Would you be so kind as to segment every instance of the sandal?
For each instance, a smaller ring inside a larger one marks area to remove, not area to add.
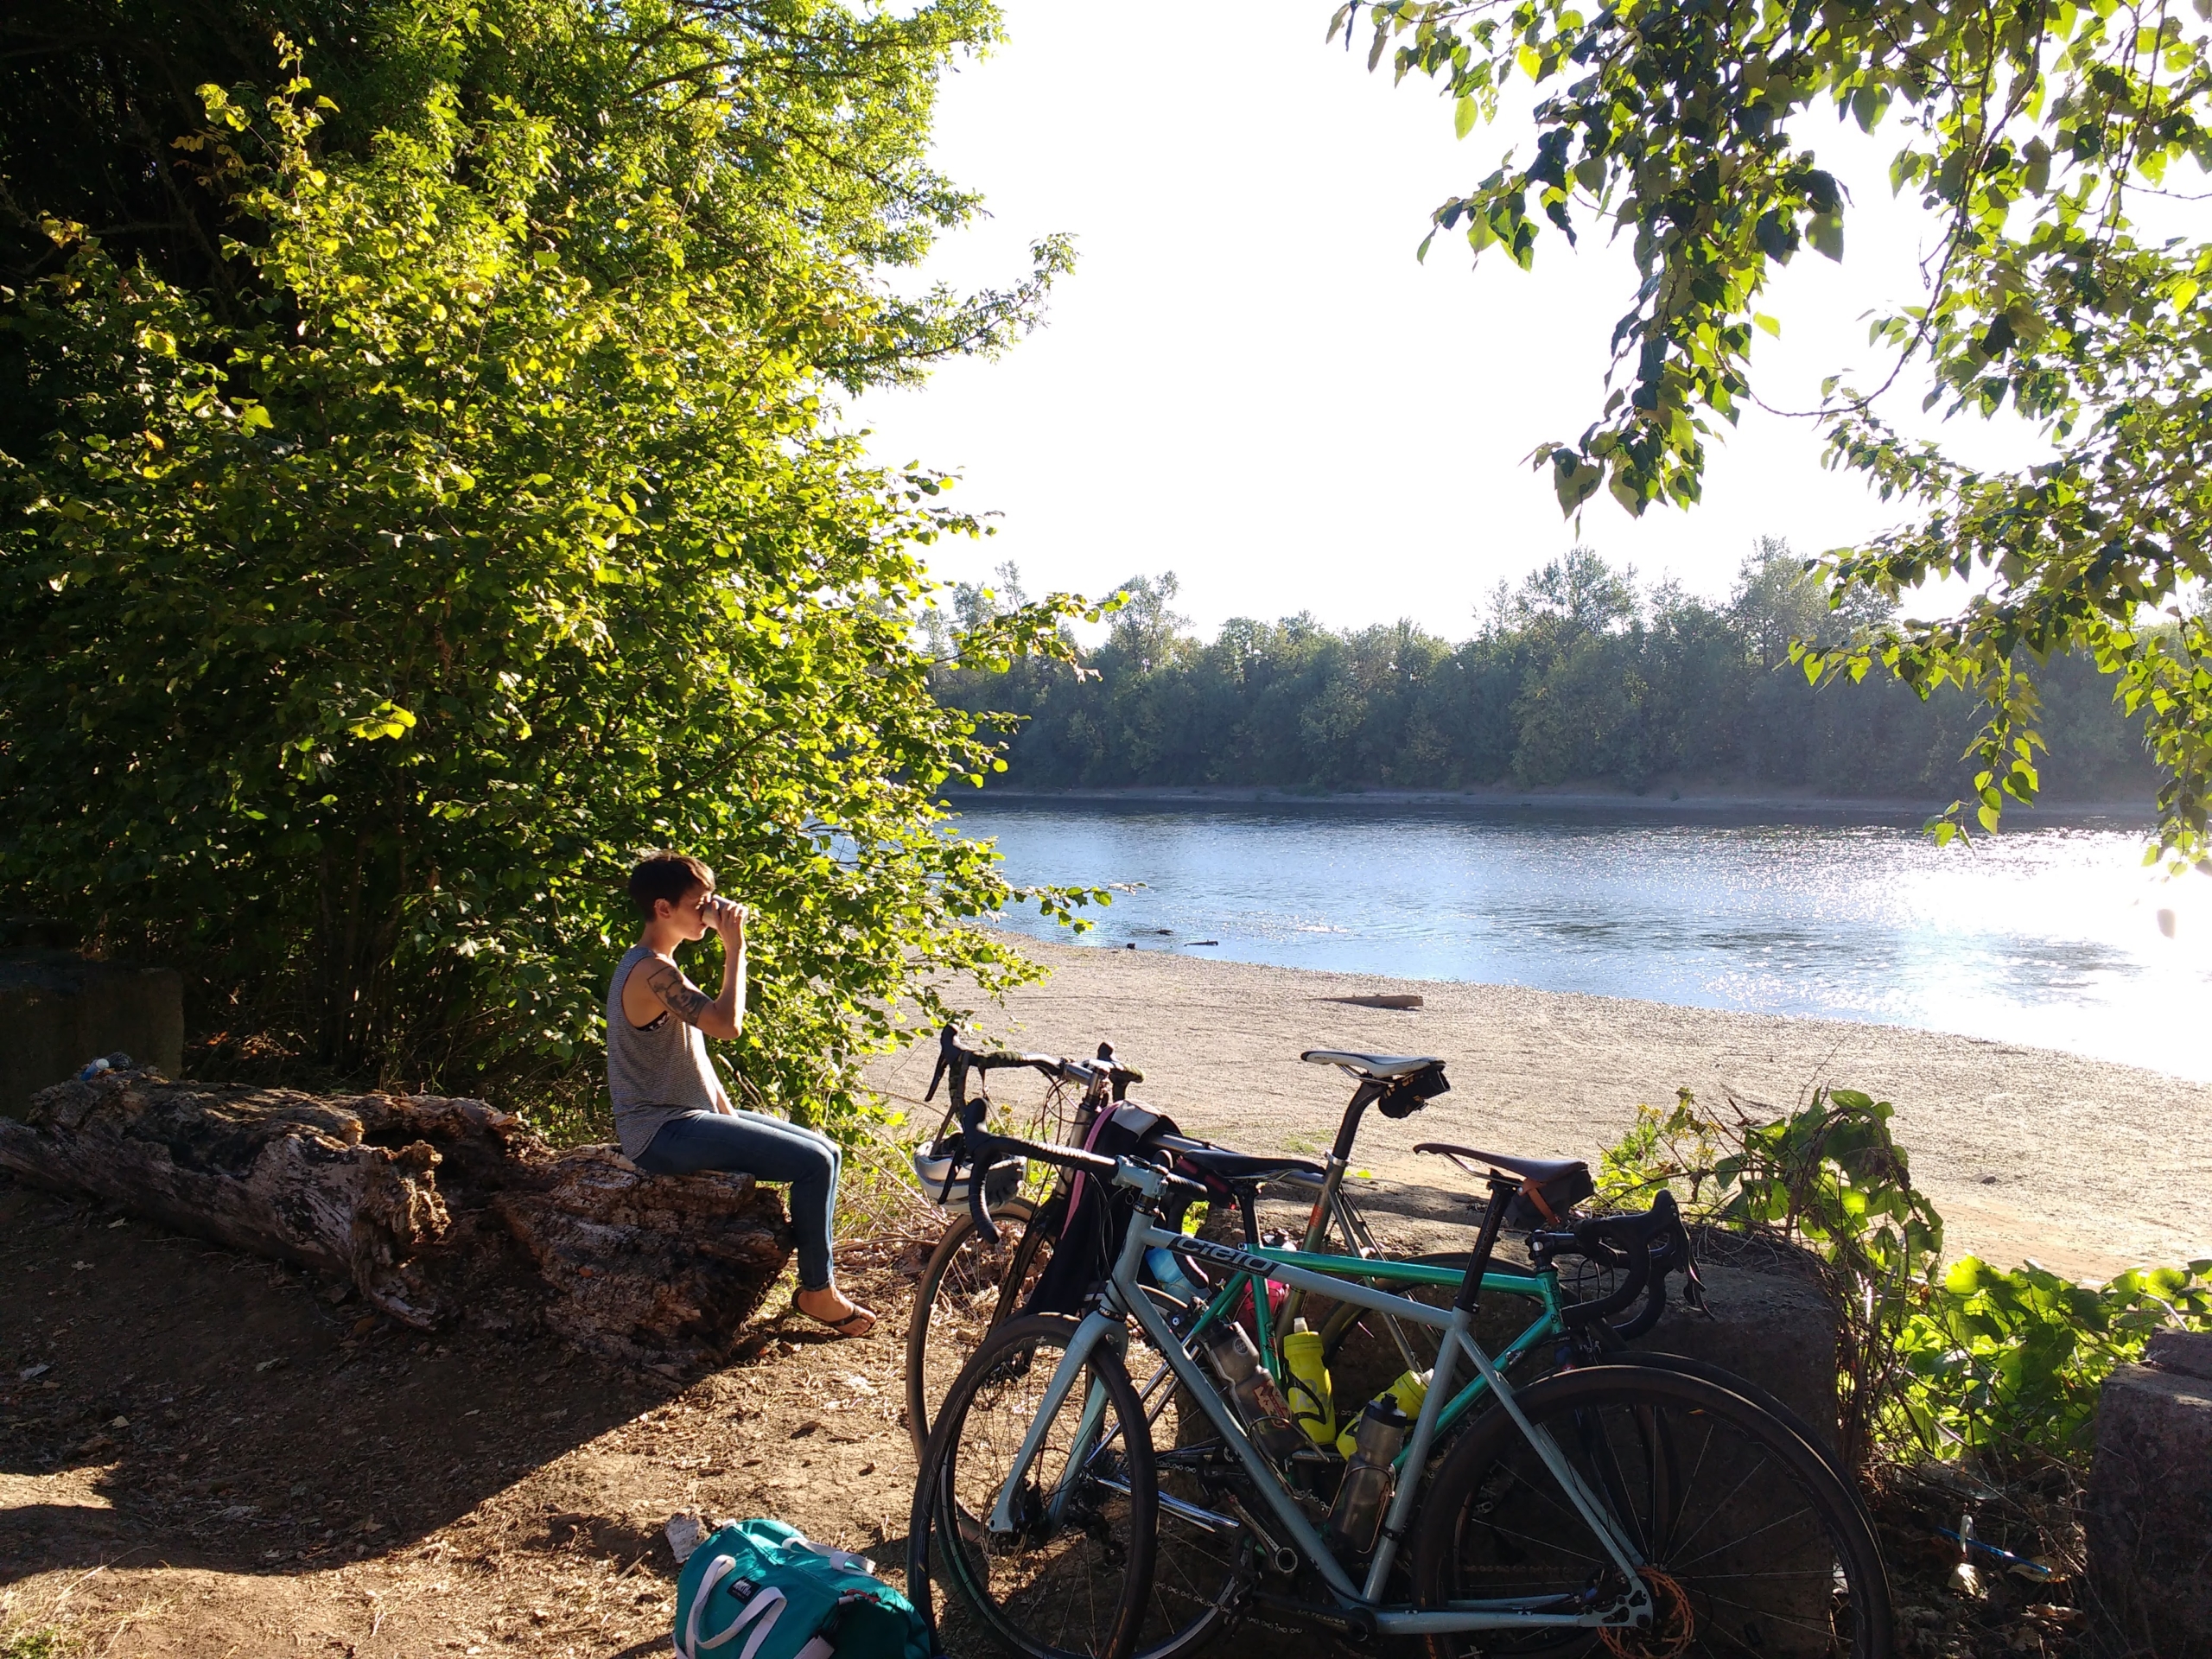
[[[794,1311],[831,1331],[841,1338],[863,1338],[870,1334],[879,1322],[879,1315],[873,1311],[855,1304],[849,1313],[840,1318],[832,1319],[811,1313],[802,1306],[796,1295],[791,1304]]]

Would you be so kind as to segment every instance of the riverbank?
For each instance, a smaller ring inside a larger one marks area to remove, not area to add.
[[[1660,813],[1774,814],[1920,823],[1948,803],[1901,797],[1854,797],[1662,779],[1638,791],[1581,784],[1538,787],[1476,786],[1455,790],[1376,787],[1297,788],[1267,785],[1136,785],[1105,788],[1033,789],[992,782],[982,798],[993,804],[1012,803],[1179,805],[1199,808],[1330,805],[1438,807],[1478,810],[1527,809],[1580,812],[1616,810]],[[2094,819],[2148,826],[2152,819],[2139,799],[2114,800],[2045,798],[2031,808],[2013,807],[2013,827]],[[964,791],[945,798],[955,812],[978,798]]]
[[[1052,975],[977,1014],[984,1033],[1017,1046],[1085,1055],[1103,1037],[1147,1075],[1137,1097],[1174,1116],[1184,1129],[1250,1150],[1325,1151],[1350,1091],[1341,1071],[1299,1063],[1301,1050],[1324,1046],[1446,1058],[1453,1090],[1403,1122],[1370,1115],[1363,1128],[1357,1161],[1373,1171],[1391,1207],[1458,1225],[1459,1185],[1413,1144],[1437,1139],[1529,1155],[1593,1158],[1627,1128],[1639,1103],[1667,1103],[1685,1085],[1707,1103],[1788,1107],[1820,1083],[1858,1088],[1897,1104],[1896,1135],[1946,1221],[1948,1255],[1976,1254],[2007,1267],[2031,1257],[2074,1277],[2101,1280],[2133,1265],[2212,1256],[2212,1084],[2055,1051],[1888,1026],[1729,1012],[1499,985],[1391,979],[1021,940]],[[918,1103],[934,1052],[927,1040],[873,1065],[870,1078],[900,1103]],[[1332,999],[1376,993],[1418,994],[1425,1006],[1405,1013],[1352,1006]]]

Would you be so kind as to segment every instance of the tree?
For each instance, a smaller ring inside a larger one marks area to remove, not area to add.
[[[1528,576],[1512,601],[1513,615],[1524,625],[1531,619],[1548,615],[1565,623],[1571,632],[1611,632],[1627,624],[1637,613],[1634,568],[1616,571],[1592,548],[1577,544],[1562,557],[1550,561]]]
[[[1438,207],[1429,238],[1462,230],[1478,256],[1496,246],[1526,269],[1548,229],[1568,239],[1599,226],[1629,237],[1641,282],[1611,334],[1615,367],[1598,418],[1578,437],[1547,442],[1535,452],[1570,514],[1603,486],[1630,512],[1699,499],[1708,437],[1754,397],[1750,354],[1766,279],[1805,245],[1840,260],[1850,205],[1812,136],[1836,115],[1898,137],[1890,175],[1929,214],[1928,287],[1919,303],[1878,321],[1890,372],[1869,386],[1831,385],[1817,416],[1831,460],[1920,511],[1917,522],[1822,563],[1833,601],[1860,592],[1892,603],[1936,572],[1973,579],[1984,589],[1953,617],[1878,624],[1840,648],[1802,652],[1808,677],[1860,678],[1878,662],[1923,695],[1955,683],[1984,703],[1974,798],[1983,825],[2038,791],[2038,664],[2080,651],[2113,676],[2164,774],[2156,846],[2174,868],[2212,854],[2212,620],[2201,599],[2212,571],[2212,474],[2202,452],[2212,384],[2212,312],[2196,302],[2212,275],[2212,241],[2141,236],[2132,215],[2184,164],[2212,168],[2212,56],[2202,22],[2158,0],[2127,7],[2012,0],[1969,9],[1884,0],[1843,5],[1699,6],[1631,0],[1587,11],[1564,0],[1387,0],[1337,10],[1331,36],[1371,24],[1369,64],[1433,78],[1453,101],[1460,135],[1494,114],[1515,75],[1534,86],[1535,149]],[[2051,444],[2050,461],[2012,471],[1981,470],[1893,429],[1882,400],[1911,369],[1929,377],[1947,418],[2014,410]],[[1956,804],[1936,825],[1943,839],[1960,830]]]
[[[1173,571],[1166,571],[1154,577],[1135,575],[1119,586],[1114,596],[1119,606],[1109,638],[1112,645],[1147,667],[1166,663],[1180,632],[1189,626],[1189,620],[1170,608],[1179,590],[1179,579]]]
[[[938,789],[1001,764],[972,719],[935,701],[913,622],[929,584],[916,547],[974,527],[930,472],[879,470],[835,422],[834,388],[910,376],[943,352],[995,347],[1029,323],[1057,251],[1022,296],[898,300],[880,277],[971,207],[923,164],[931,95],[944,63],[990,39],[990,13],[959,0],[885,15],[817,0],[455,3],[359,21],[347,72],[381,100],[373,132],[336,142],[300,50],[260,94],[201,86],[202,115],[174,150],[224,232],[215,267],[158,245],[123,257],[86,225],[46,214],[47,269],[4,296],[6,366],[20,395],[0,449],[0,874],[15,907],[68,916],[111,947],[160,949],[195,967],[213,1007],[346,1070],[437,1084],[541,1077],[596,1052],[605,974],[632,923],[620,883],[639,850],[670,843],[708,855],[727,889],[755,906],[753,1004],[734,1067],[743,1098],[836,1122],[857,1107],[857,1058],[888,1042],[903,998],[941,1014],[935,976],[964,969],[988,989],[1034,971],[976,924],[1009,898],[990,850],[942,834]],[[1054,649],[1074,602],[1058,594],[964,634],[965,659],[997,668],[1029,646]]]
[[[1845,589],[1832,607],[1827,588],[1783,538],[1762,535],[1741,564],[1730,611],[1748,639],[1763,668],[1773,670],[1789,661],[1793,641],[1836,640],[1839,626],[1846,639],[1859,629],[1878,626],[1894,619],[1896,606],[1862,589]]]

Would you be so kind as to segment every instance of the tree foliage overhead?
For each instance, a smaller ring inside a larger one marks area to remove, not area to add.
[[[1977,722],[1974,701],[1954,689],[1925,702],[1894,680],[1878,679],[1845,697],[1815,690],[1789,665],[1789,642],[1835,623],[1823,588],[1783,543],[1763,538],[1725,601],[1704,602],[1667,583],[1647,587],[1588,548],[1576,548],[1494,594],[1475,636],[1455,645],[1410,623],[1334,631],[1306,617],[1231,620],[1204,642],[1166,607],[1176,590],[1173,575],[1129,582],[1109,639],[1077,664],[1023,661],[998,674],[955,669],[941,676],[942,696],[1009,728],[1008,783],[1035,787],[1162,785],[1441,788],[1577,784],[1648,790],[1674,781],[1846,797],[1942,800],[1963,782],[1961,757]],[[2154,777],[2137,731],[2105,697],[2092,663],[2074,657],[2053,666],[2046,716],[2057,751],[2047,781],[2050,792],[2076,799],[2139,798]],[[989,588],[963,587],[956,608],[972,623],[1021,597],[1010,565]],[[1854,594],[1845,620],[1871,626],[1887,620],[1886,606]]]
[[[930,588],[917,548],[976,526],[946,504],[940,475],[876,469],[836,423],[833,390],[914,375],[938,354],[995,347],[1029,324],[1061,248],[1012,294],[898,299],[882,277],[973,208],[924,162],[936,77],[993,35],[988,8],[952,0],[892,16],[822,0],[503,0],[331,10],[313,21],[335,44],[272,48],[276,73],[257,86],[202,82],[190,124],[146,141],[138,125],[171,107],[134,86],[165,35],[111,55],[111,118],[71,166],[29,156],[18,128],[3,158],[26,268],[0,308],[0,364],[13,384],[0,444],[0,870],[11,903],[194,964],[223,1020],[296,1038],[324,1061],[412,1082],[514,1077],[594,1052],[606,974],[633,922],[620,885],[639,851],[669,843],[707,856],[728,892],[752,905],[754,1002],[736,1058],[744,1098],[810,1113],[850,1109],[856,1059],[887,1039],[893,1008],[944,967],[1003,984],[1029,970],[975,923],[1007,899],[989,850],[942,834],[937,790],[997,764],[969,719],[936,702],[912,624]],[[963,635],[971,661],[1058,644],[1058,595]],[[136,155],[175,175],[175,218],[149,229],[118,178]],[[218,33],[245,61],[266,9],[242,5]],[[60,46],[17,76],[90,73]],[[316,74],[324,60],[356,104],[334,110]]]
[[[1816,146],[1840,116],[1896,140],[1890,178],[1929,216],[1926,293],[1873,326],[1894,366],[1880,385],[1829,385],[1819,417],[1832,461],[1917,511],[1916,521],[1826,563],[1832,589],[1898,598],[1936,573],[1970,579],[1982,589],[1956,616],[1894,625],[1804,653],[1808,674],[1860,677],[1878,660],[1923,692],[1956,683],[1986,702],[1974,788],[1983,824],[2037,791],[2040,709],[2031,665],[2072,650],[2091,653],[2145,725],[2160,769],[2158,848],[2177,864],[2212,852],[2212,621],[2202,596],[2212,571],[2212,472],[2203,463],[2212,390],[2212,241],[2139,232],[2145,198],[2202,188],[2212,160],[2212,67],[2202,0],[2188,13],[2165,1],[1999,0],[1973,8],[1902,0],[1688,4],[1681,0],[1388,0],[1337,10],[1331,37],[1371,24],[1370,65],[1433,78],[1455,103],[1460,134],[1494,114],[1515,76],[1532,88],[1535,147],[1436,209],[1434,227],[1530,266],[1541,236],[1599,231],[1628,238],[1641,281],[1613,332],[1614,380],[1589,428],[1536,451],[1570,513],[1603,487],[1630,512],[1698,499],[1709,437],[1754,397],[1751,356],[1765,282],[1804,246],[1841,259],[1851,204]],[[1892,426],[1881,396],[1918,376],[1946,416],[2016,412],[2050,444],[2050,461],[2011,471],[1972,467]]]

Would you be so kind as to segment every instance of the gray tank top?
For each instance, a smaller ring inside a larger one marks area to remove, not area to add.
[[[643,1154],[663,1124],[688,1112],[715,1110],[720,1093],[703,1039],[696,1028],[664,1010],[652,1024],[643,1027],[633,1027],[623,1007],[623,988],[632,970],[655,954],[640,944],[624,955],[611,982],[606,1009],[609,1086],[619,1139],[625,1155],[633,1160]]]

